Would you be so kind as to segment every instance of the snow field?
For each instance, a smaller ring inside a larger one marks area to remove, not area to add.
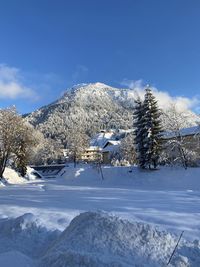
[[[63,232],[48,230],[42,226],[40,221],[32,214],[26,214],[15,219],[7,219],[0,222],[0,266],[9,267],[13,266],[20,267],[93,267],[134,267],[138,266],[151,267],[155,267],[166,266],[172,252],[177,242],[178,236],[173,235],[165,231],[161,231],[154,227],[147,224],[136,222],[132,223],[128,221],[120,219],[115,216],[111,216],[106,213],[98,212],[85,212],[76,217]],[[197,241],[193,242],[189,242],[182,239],[180,244],[169,266],[185,267],[190,266],[196,267],[200,266],[200,243]]]
[[[112,267],[165,266],[182,230],[185,231],[179,247],[172,261],[172,266],[183,267],[200,267],[200,244],[199,240],[200,232],[200,214],[199,210],[200,202],[200,168],[195,168],[186,170],[180,169],[162,168],[158,171],[148,172],[140,172],[136,167],[129,173],[130,167],[103,167],[104,181],[97,170],[89,165],[80,165],[75,169],[71,166],[64,168],[63,175],[51,180],[38,180],[28,181],[24,179],[23,184],[9,185],[0,188],[0,266],[9,267],[13,266],[50,267],[61,267],[91,266],[96,267],[105,266]],[[102,209],[106,212],[98,212]]]

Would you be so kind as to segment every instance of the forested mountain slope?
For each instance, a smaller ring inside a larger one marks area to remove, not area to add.
[[[45,136],[55,139],[65,145],[66,144],[67,136],[73,134],[73,129],[78,129],[84,132],[90,137],[96,133],[101,129],[109,129],[111,128],[116,129],[120,128],[127,129],[132,128],[133,122],[133,115],[134,100],[137,96],[137,91],[130,89],[123,89],[111,87],[102,83],[91,83],[89,84],[83,84],[77,85],[67,90],[62,97],[54,102],[35,111],[27,115],[26,114],[26,119],[39,130],[43,132]],[[191,112],[191,120],[189,120],[188,126],[194,125],[195,115]]]

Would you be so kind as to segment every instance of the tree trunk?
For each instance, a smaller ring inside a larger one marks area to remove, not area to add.
[[[180,144],[179,149],[180,155],[183,167],[185,168],[185,170],[188,168],[187,159],[184,151],[182,147],[181,146]]]
[[[3,174],[5,170],[8,158],[8,154],[6,153],[5,157],[2,158],[0,165],[0,179],[4,178],[3,177]]]
[[[74,168],[76,168],[77,162],[76,155],[74,155]]]

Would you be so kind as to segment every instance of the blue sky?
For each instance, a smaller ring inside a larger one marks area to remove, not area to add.
[[[78,83],[87,82],[101,82],[121,88],[123,84],[130,85],[134,81],[143,80],[143,84],[148,83],[162,91],[166,91],[173,96],[181,96],[198,99],[199,95],[200,79],[200,0],[90,0],[0,0],[0,107],[15,104],[21,113],[29,112],[58,98],[66,88]]]

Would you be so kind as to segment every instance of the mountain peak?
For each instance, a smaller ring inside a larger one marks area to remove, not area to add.
[[[83,92],[98,91],[102,89],[112,89],[112,87],[103,83],[99,82],[94,82],[96,83],[82,83],[74,85],[71,87],[67,89],[66,90],[62,98],[61,99],[64,97],[64,98],[67,97],[74,95],[79,92]]]
[[[96,83],[83,83],[77,84],[73,86],[69,89],[70,91],[70,89],[75,90],[86,87],[89,88],[107,88],[111,87],[103,83],[99,82],[94,82]]]
[[[95,87],[111,87],[105,84],[100,82],[97,82],[95,83],[90,84],[93,85]]]

